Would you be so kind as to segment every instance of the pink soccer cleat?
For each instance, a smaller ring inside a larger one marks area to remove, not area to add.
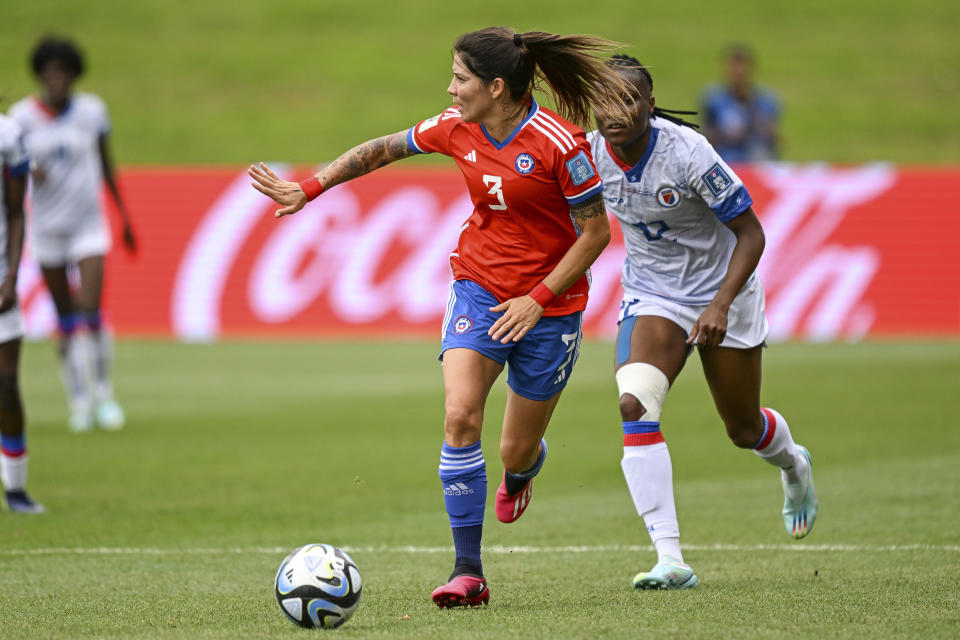
[[[496,493],[495,508],[497,517],[501,522],[510,523],[518,519],[524,512],[530,502],[532,494],[532,479],[525,485],[521,491],[511,497],[506,491],[505,475]]]
[[[449,608],[465,606],[475,607],[489,602],[490,592],[485,578],[468,575],[461,575],[453,578],[446,584],[439,587],[434,590],[431,597],[435,604],[441,608]]]

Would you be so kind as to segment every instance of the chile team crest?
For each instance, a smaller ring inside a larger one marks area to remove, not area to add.
[[[520,153],[515,160],[515,166],[518,173],[525,175],[531,173],[535,166],[535,160],[529,153]]]
[[[674,208],[680,201],[680,195],[674,187],[666,186],[660,188],[657,192],[656,197],[661,206],[668,208]]]
[[[472,321],[467,315],[461,315],[454,320],[453,333],[459,335],[464,334],[470,331],[472,327]]]

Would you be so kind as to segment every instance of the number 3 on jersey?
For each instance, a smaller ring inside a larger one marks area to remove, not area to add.
[[[504,199],[502,189],[502,178],[499,176],[487,175],[483,175],[482,178],[484,185],[490,187],[488,193],[491,195],[496,195],[499,204],[493,204],[487,205],[494,210],[506,210],[507,208]]]

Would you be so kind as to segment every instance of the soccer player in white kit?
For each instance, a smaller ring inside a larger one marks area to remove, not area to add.
[[[782,514],[787,533],[796,539],[806,536],[813,527],[818,507],[808,450],[794,442],[786,420],[777,411],[760,406],[761,358],[768,328],[764,312],[764,291],[755,271],[764,247],[764,234],[743,183],[699,133],[671,113],[655,107],[650,74],[636,59],[618,54],[608,62],[632,84],[632,121],[626,122],[596,111],[598,130],[587,134],[602,181],[607,208],[619,219],[628,251],[621,276],[624,289],[616,351],[616,373],[624,435],[623,471],[637,511],[642,516],[658,554],[656,567],[633,578],[636,589],[686,589],[699,585],[693,570],[683,561],[674,499],[671,459],[660,428],[660,416],[667,391],[683,367],[693,345],[697,345],[706,379],[728,436],[736,446],[752,450],[762,459],[780,469],[785,498]]]
[[[24,234],[24,219],[23,202],[29,163],[22,142],[21,129],[11,120],[0,113],[0,210],[3,214],[0,218],[0,481],[3,485],[7,507],[14,513],[44,513],[43,506],[33,501],[25,491],[28,459],[26,446],[24,413],[19,387],[19,355],[24,326],[17,299],[16,286]]]
[[[69,427],[78,432],[91,430],[95,422],[105,429],[122,429],[126,416],[115,399],[110,374],[112,338],[103,325],[100,311],[104,258],[110,247],[110,233],[104,222],[99,194],[101,180],[105,181],[122,219],[124,244],[132,252],[137,246],[128,213],[115,184],[107,141],[111,125],[105,103],[95,95],[71,91],[84,69],[82,54],[71,41],[47,37],[37,44],[29,61],[41,87],[40,96],[28,96],[12,106],[9,113],[23,130],[25,147],[31,159],[32,182],[30,232],[31,246],[55,305],[60,329],[59,350],[63,379],[68,392],[70,408]],[[76,295],[72,294],[67,272],[68,265],[77,265],[81,283]]]

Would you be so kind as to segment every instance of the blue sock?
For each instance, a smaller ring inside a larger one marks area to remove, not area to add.
[[[76,330],[80,322],[80,314],[76,313],[70,313],[72,314],[58,315],[58,326],[61,333],[66,336],[72,335]]]
[[[100,331],[102,326],[102,319],[101,312],[98,310],[91,312],[86,312],[84,315],[84,321],[86,325],[91,331],[96,332]]]
[[[450,578],[465,574],[483,576],[481,557],[482,524],[462,527],[452,527],[453,540],[456,551],[455,566]]]
[[[9,457],[18,457],[22,456],[26,453],[25,434],[16,436],[0,435],[0,451],[5,455]]]
[[[479,440],[476,444],[458,448],[443,444],[439,469],[439,476],[442,482],[445,504],[453,534],[453,539],[456,552],[456,568],[454,573],[474,573],[482,576],[481,551],[482,528],[484,516],[487,482],[485,464]]]
[[[505,471],[505,484],[508,495],[513,496],[520,492],[526,486],[527,482],[539,473],[544,463],[547,453],[547,444],[545,439],[541,439],[541,445],[542,449],[540,454],[534,465],[527,470],[518,474],[513,474]]]

